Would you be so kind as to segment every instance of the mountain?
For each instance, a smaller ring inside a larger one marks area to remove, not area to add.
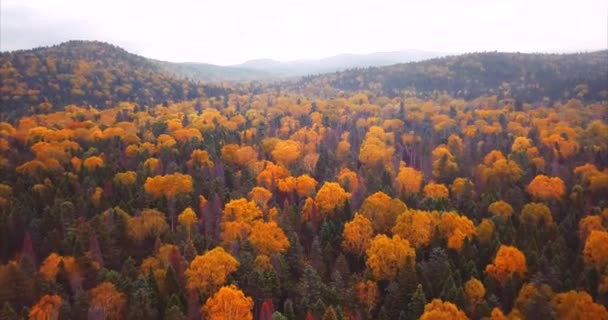
[[[286,86],[293,90],[302,90],[306,88],[325,88],[329,86],[337,90],[361,91],[368,90],[389,96],[412,95],[427,97],[437,93],[445,93],[455,97],[470,99],[484,95],[497,95],[501,98],[513,98],[528,102],[539,101],[546,97],[555,100],[571,98],[577,96],[591,100],[605,99],[608,92],[608,50],[571,54],[535,54],[490,52],[459,55],[389,66],[347,70],[342,72],[305,77]]]
[[[269,79],[275,77],[273,74],[262,70],[251,69],[243,67],[229,66],[221,66],[204,63],[194,63],[190,62],[186,63],[175,63],[160,61],[155,61],[163,70],[178,77],[190,79],[197,81],[208,82],[230,82],[239,81],[260,80]]]
[[[70,41],[59,45],[34,49],[0,53],[0,112],[3,116],[37,110],[44,102],[44,109],[60,109],[69,104],[90,105],[100,108],[111,106],[120,101],[130,101],[143,105],[153,105],[169,101],[188,100],[204,96],[220,96],[225,94],[225,90],[220,87],[200,84],[170,73],[157,62],[128,52],[118,47],[106,43],[94,41]]]
[[[421,51],[419,50],[409,50],[405,51],[383,52],[368,54],[342,54],[322,59],[314,60],[303,60],[285,61],[285,62],[268,59],[263,59],[251,60],[241,64],[232,66],[240,69],[244,69],[262,71],[280,77],[292,77],[303,76],[333,72],[356,68],[379,66],[384,66],[393,64],[417,61],[445,56],[445,53]]]

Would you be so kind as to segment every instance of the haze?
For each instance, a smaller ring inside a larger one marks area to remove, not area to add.
[[[533,1],[525,0],[503,1],[471,0],[458,1],[442,0],[420,1],[323,1],[319,0],[297,1],[276,0],[186,1],[115,0],[95,1],[69,0],[1,0],[0,5],[0,50],[5,51],[57,44],[69,40],[100,40],[118,45],[129,51],[152,58],[176,62],[192,61],[224,65],[240,63],[250,59],[265,58],[284,60],[325,57],[343,53],[365,53],[411,49],[456,53],[478,51],[558,52],[596,50],[608,47],[608,4],[605,0],[561,1]]]

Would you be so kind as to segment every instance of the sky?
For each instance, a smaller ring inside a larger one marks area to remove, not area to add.
[[[151,58],[176,62],[204,62],[222,65],[237,64],[252,59],[266,58],[284,61],[299,59],[316,59],[343,53],[361,54],[413,49],[451,53],[482,51],[559,52],[598,50],[608,48],[608,1],[604,0],[456,0],[299,0],[166,0],[162,1],[148,0],[0,0],[0,51],[6,51],[52,45],[71,40],[98,40],[112,43],[134,53]]]

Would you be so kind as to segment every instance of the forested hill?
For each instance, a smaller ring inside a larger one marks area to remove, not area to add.
[[[196,97],[222,95],[224,90],[218,87],[201,85],[172,75],[165,71],[154,61],[128,52],[118,47],[106,43],[93,41],[71,41],[56,46],[0,53],[0,113],[5,117],[15,114],[53,110],[59,110],[68,104],[91,105],[102,108],[115,105],[118,101],[129,101],[144,105],[153,105],[170,101],[190,100]]]
[[[435,93],[446,93],[454,97],[469,99],[484,95],[496,95],[500,98],[510,98],[530,102],[540,101],[545,98],[560,100],[576,97],[591,101],[605,99],[608,92],[608,50],[594,52],[571,54],[534,54],[489,52],[485,53],[474,53],[390,66],[348,70],[343,72],[307,77],[293,83],[295,90],[313,90],[321,88],[326,91],[328,86],[340,90],[357,91],[366,90],[390,96],[415,95],[421,97],[428,97]]]

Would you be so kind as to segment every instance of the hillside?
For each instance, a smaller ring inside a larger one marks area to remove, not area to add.
[[[377,92],[389,96],[398,96],[404,94],[414,94],[421,97],[428,97],[435,93],[446,93],[455,97],[469,99],[482,95],[497,95],[502,98],[513,98],[525,101],[539,101],[546,97],[553,99],[565,99],[578,96],[590,100],[599,100],[605,97],[608,86],[608,51],[571,54],[533,54],[511,53],[475,53],[428,60],[419,62],[363,69],[355,69],[337,73],[307,77],[293,84],[294,89],[301,90],[307,87],[322,88],[330,86],[336,89],[354,91],[365,90]],[[576,87],[585,83],[586,87]]]
[[[56,46],[11,52],[0,53],[0,91],[1,99],[0,112],[4,116],[14,113],[25,113],[32,107],[37,111],[62,108],[69,104],[90,105],[102,108],[113,105],[119,101],[131,101],[143,105],[153,105],[169,101],[187,100],[206,95],[223,95],[223,89],[198,84],[169,74],[151,60],[135,55],[115,46],[101,42],[83,41],[71,41]]]
[[[288,77],[305,76],[346,70],[348,69],[390,65],[400,63],[419,61],[444,56],[445,53],[434,52],[415,50],[405,50],[407,51],[384,52],[380,52],[368,54],[342,54],[320,59],[306,59],[290,61],[279,61],[268,59],[263,59],[251,60],[239,65],[234,65],[235,68],[261,71],[270,74],[281,77]]]
[[[221,66],[205,63],[197,63],[193,62],[181,63],[174,63],[162,61],[155,61],[156,64],[163,70],[178,77],[204,82],[232,82],[239,81],[262,80],[277,77],[273,74],[262,70],[249,69],[244,67],[232,66]]]

